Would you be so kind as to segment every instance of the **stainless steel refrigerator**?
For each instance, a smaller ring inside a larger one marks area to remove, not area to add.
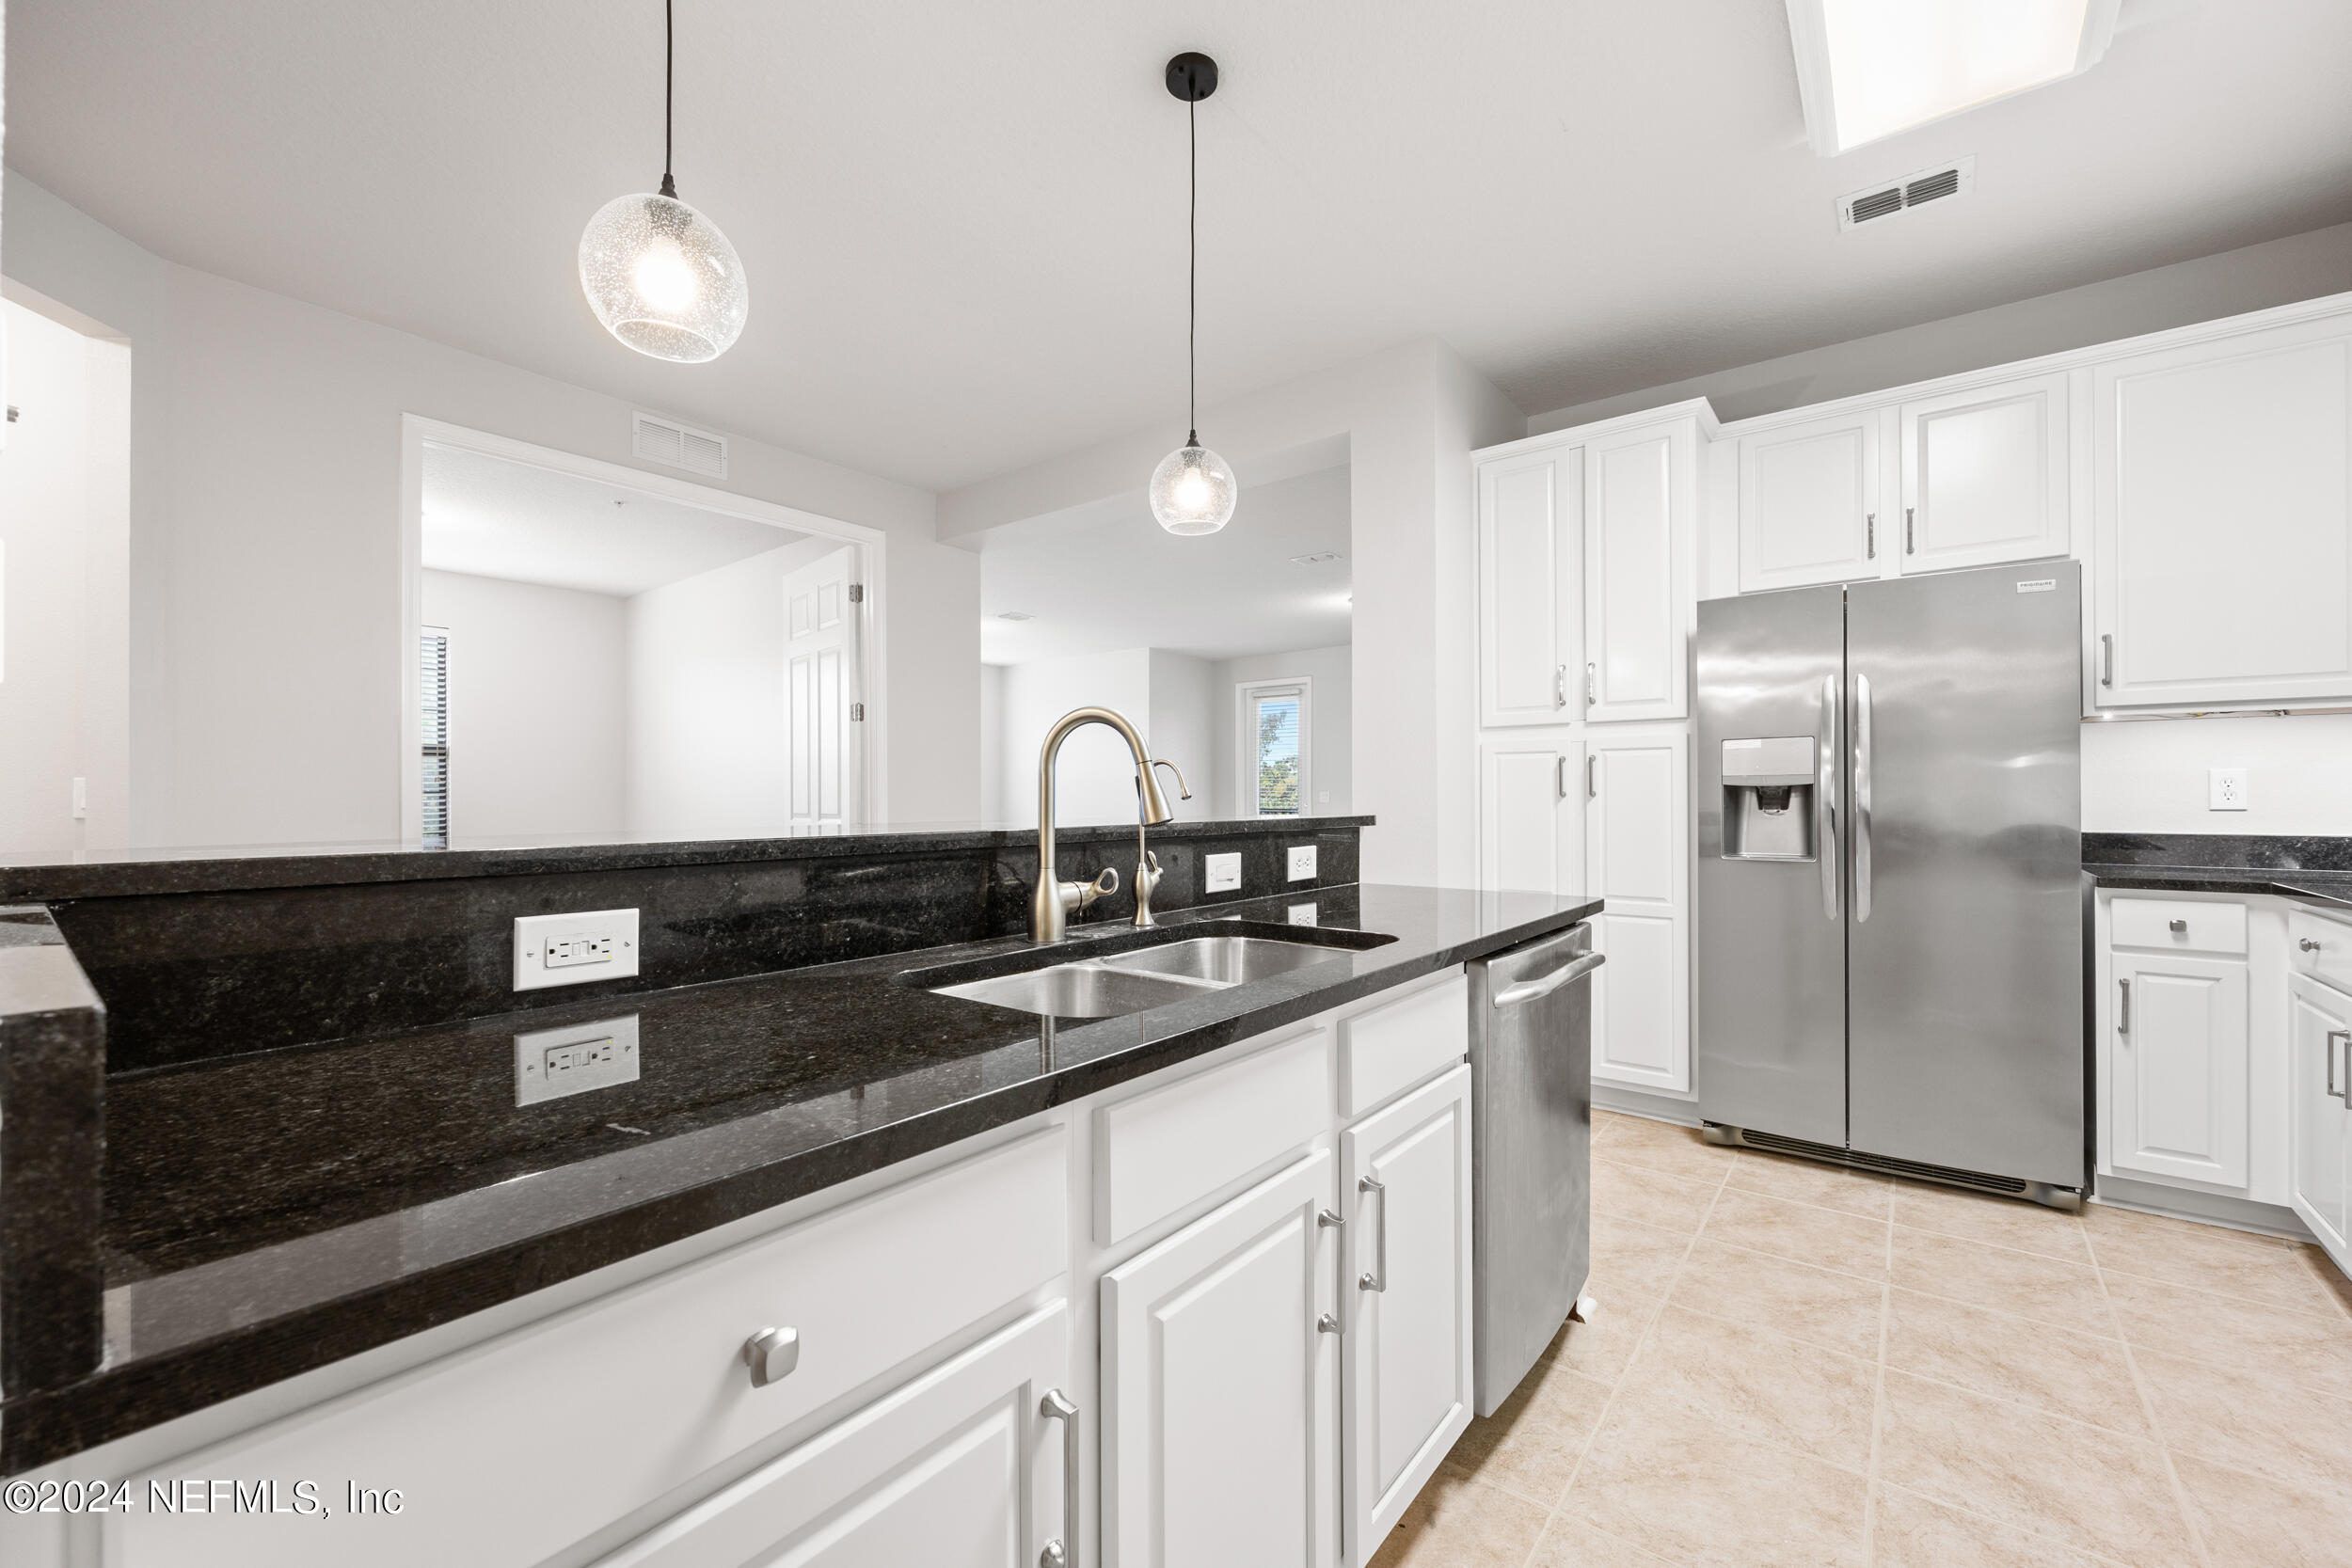
[[[1767,1147],[2070,1206],[2087,1182],[2079,747],[2080,697],[2079,566],[2044,562],[1752,594],[1698,605],[1694,1047],[1699,1110],[1714,1141]]]

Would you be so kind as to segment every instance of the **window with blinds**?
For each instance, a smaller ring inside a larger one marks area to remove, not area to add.
[[[1306,681],[1251,684],[1240,688],[1245,770],[1241,792],[1249,815],[1260,816],[1308,816],[1311,756],[1309,717],[1310,692]]]
[[[426,847],[448,847],[448,754],[447,733],[448,703],[447,657],[448,633],[445,627],[423,627],[421,636],[421,760],[422,790],[421,840]]]

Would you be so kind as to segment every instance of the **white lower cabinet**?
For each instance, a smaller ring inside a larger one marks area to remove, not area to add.
[[[2114,956],[2114,1037],[2111,1049],[2110,1158],[2114,1170],[2171,1177],[2241,1189],[2248,1184],[2249,1037],[2247,964],[2243,959],[2119,952]]]
[[[2289,976],[2292,1102],[2291,1205],[2340,1267],[2352,1271],[2352,1216],[2346,1205],[2352,1195],[2352,997],[2298,974]]]
[[[1680,729],[1592,731],[1588,742],[1588,799],[1585,803],[1586,890],[1606,906],[1592,921],[1595,947],[1608,961],[1594,976],[1592,1056],[1594,1078],[1650,1090],[1681,1093],[1690,1087],[1688,952],[1690,895],[1688,733]]]
[[[1470,1073],[1464,1064],[1347,1131],[1342,1137],[1342,1183],[1349,1204],[1345,1297],[1352,1316],[1345,1338],[1343,1398],[1348,1433],[1344,1511],[1348,1561],[1366,1564],[1470,1421],[1472,1411]]]
[[[1272,1568],[1316,1568],[1331,1560],[1331,1458],[1335,1446],[1336,1241],[1318,1217],[1334,1203],[1332,1156],[1321,1148],[1104,1275],[1102,1284],[1103,1460],[1103,1555],[1108,1568],[1223,1568],[1242,1562]]]
[[[1058,1300],[800,1446],[607,1559],[598,1568],[739,1568],[752,1562],[812,1568],[1027,1568],[1064,1535],[1064,1504],[1076,1483],[1063,1458],[1075,1450],[1065,1418],[1048,1414],[1049,1398],[1057,1409],[1069,1373],[1069,1311]]]
[[[1584,805],[1588,780],[1583,741],[1563,734],[1524,733],[1488,740],[1480,747],[1481,798],[1481,886],[1486,889],[1559,894],[1581,890],[1584,880]]]

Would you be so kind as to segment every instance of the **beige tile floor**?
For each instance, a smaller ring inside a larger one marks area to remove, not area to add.
[[[1376,1568],[2312,1568],[2352,1564],[2352,1289],[2315,1248],[2093,1205],[2083,1217],[1706,1145],[1692,1131],[1597,1113],[1591,1324],[1570,1324],[1502,1413],[1474,1422],[1375,1560]]]

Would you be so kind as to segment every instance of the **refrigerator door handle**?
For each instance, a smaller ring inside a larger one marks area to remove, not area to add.
[[[1822,691],[1822,733],[1817,780],[1817,832],[1824,917],[1833,922],[1839,920],[1839,863],[1837,850],[1838,827],[1836,795],[1840,758],[1838,682],[1836,675],[1826,675]]]
[[[1853,918],[1857,923],[1867,922],[1872,911],[1872,838],[1873,817],[1872,771],[1872,720],[1870,684],[1866,673],[1854,675],[1853,750]]]

